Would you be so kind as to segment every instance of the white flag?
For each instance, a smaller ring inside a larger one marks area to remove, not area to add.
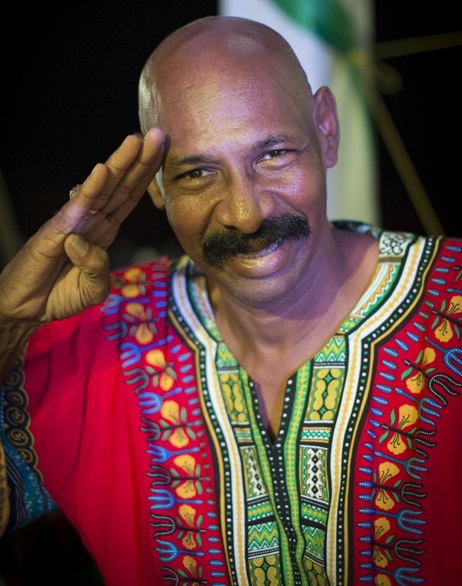
[[[368,113],[363,86],[363,76],[367,61],[363,56],[368,54],[372,38],[373,17],[371,0],[219,0],[219,14],[244,17],[266,24],[280,33],[292,46],[308,76],[313,92],[323,85],[328,85],[336,97],[340,124],[340,139],[339,158],[335,167],[328,172],[328,218],[333,219],[358,220],[378,225],[380,221],[380,212],[377,193],[377,160],[373,125]]]

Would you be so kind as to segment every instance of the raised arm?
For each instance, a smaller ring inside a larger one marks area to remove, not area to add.
[[[109,260],[107,249],[114,240],[121,224],[140,200],[161,164],[163,155],[163,135],[159,129],[151,129],[144,138],[130,134],[104,164],[97,164],[86,180],[81,184],[72,198],[29,239],[0,275],[0,383],[4,379],[15,358],[32,333],[43,324],[75,315],[90,306],[102,302],[109,292],[110,284]]]

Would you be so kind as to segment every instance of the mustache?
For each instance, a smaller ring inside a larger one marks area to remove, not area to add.
[[[237,254],[251,254],[276,245],[280,245],[286,240],[297,240],[308,237],[310,233],[310,228],[307,219],[297,215],[285,214],[263,220],[257,231],[251,234],[229,229],[212,234],[205,238],[202,245],[202,258],[208,265],[219,267],[228,259]]]

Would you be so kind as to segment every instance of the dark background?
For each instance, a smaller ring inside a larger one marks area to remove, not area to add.
[[[10,18],[3,18],[3,29],[16,39],[3,47],[0,165],[20,240],[30,235],[61,206],[72,186],[82,181],[98,161],[104,161],[126,134],[138,131],[137,106],[137,85],[139,72],[152,49],[174,29],[198,17],[217,13],[217,1],[162,0],[155,2],[138,1],[103,3],[61,5],[51,13],[45,13],[42,5],[31,9],[13,8]],[[446,234],[462,235],[459,211],[460,123],[461,23],[452,0],[442,0],[427,7],[416,1],[383,0],[375,2],[375,35],[377,43],[421,38],[428,39],[428,50],[390,58],[384,62],[398,75],[402,85],[394,94],[382,96]],[[378,134],[379,197],[384,228],[425,232],[387,149]],[[124,225],[113,250],[117,263],[130,262],[134,247],[167,247],[173,238],[163,213],[156,211],[147,195]],[[432,50],[436,40],[443,44],[451,42],[459,46]],[[402,42],[402,54],[408,50],[407,44]],[[448,34],[458,32],[458,39]]]
[[[137,85],[139,72],[152,49],[171,31],[196,18],[217,13],[217,1],[162,0],[60,5],[51,12],[43,3],[29,8],[11,6],[10,16],[2,18],[3,47],[0,166],[9,195],[8,202],[13,213],[12,231],[21,243],[63,204],[71,187],[82,180],[98,161],[104,161],[126,134],[138,131],[137,106]],[[402,40],[402,51],[386,60],[386,65],[393,68],[401,82],[399,89],[382,97],[446,234],[462,236],[460,207],[461,197],[459,173],[461,169],[460,130],[461,19],[456,15],[456,2],[444,0],[428,5],[415,1],[380,0],[375,3],[375,36],[378,49],[385,42]],[[98,583],[98,575],[77,537],[58,513],[0,541],[0,585],[17,586],[40,583],[68,585]],[[163,213],[157,211],[146,196],[127,221],[113,250],[115,264],[129,262],[138,249],[153,246],[162,251],[169,249],[174,239]],[[387,149],[377,134],[380,203],[383,228],[425,232]],[[408,39],[424,39],[425,50],[408,54]]]

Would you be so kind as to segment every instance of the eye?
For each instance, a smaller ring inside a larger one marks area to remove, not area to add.
[[[275,149],[264,154],[261,158],[261,160],[270,160],[275,158],[280,157],[290,152],[286,149]]]
[[[192,179],[192,180],[205,178],[206,177],[212,174],[212,172],[202,168],[197,168],[199,169],[194,169],[187,172],[182,175],[183,178]]]

